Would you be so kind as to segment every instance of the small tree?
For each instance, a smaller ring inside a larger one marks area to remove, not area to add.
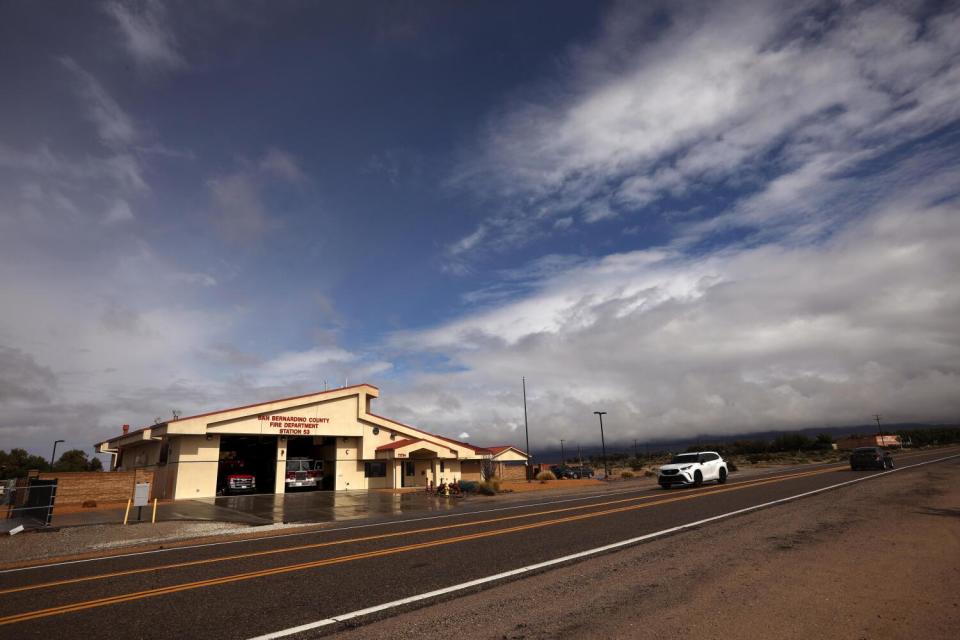
[[[491,458],[482,458],[480,468],[481,477],[484,482],[488,482],[494,478],[496,469],[495,464]]]
[[[67,472],[87,471],[89,467],[90,462],[86,453],[79,449],[73,449],[64,452],[54,465],[54,471]]]
[[[0,479],[14,478],[26,476],[29,470],[34,469],[41,471],[45,471],[49,470],[49,464],[44,457],[29,454],[25,449],[19,448],[14,448],[7,452],[0,449]]]
[[[825,449],[823,450],[832,449],[834,441],[832,435],[825,433],[817,434],[814,445],[815,449]]]

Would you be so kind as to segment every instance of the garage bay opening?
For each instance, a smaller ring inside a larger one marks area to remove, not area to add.
[[[334,438],[306,436],[288,436],[285,481],[285,491],[297,491],[333,488],[333,472],[335,468]]]
[[[276,436],[237,436],[225,435],[220,437],[220,449],[217,479],[217,494],[222,495],[246,493],[275,493],[275,487],[277,440]]]

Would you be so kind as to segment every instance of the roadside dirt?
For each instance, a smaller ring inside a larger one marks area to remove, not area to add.
[[[386,638],[459,637],[468,628],[470,637],[521,640],[566,637],[609,638],[658,638],[818,639],[955,638],[960,616],[960,461],[907,471],[733,519],[407,613],[339,633],[342,638]]]
[[[534,480],[530,482],[522,481],[506,481],[500,483],[501,490],[512,492],[529,492],[553,490],[567,490],[584,487],[591,488],[604,486],[604,482],[600,480],[589,478],[583,479],[571,479],[539,481]]]

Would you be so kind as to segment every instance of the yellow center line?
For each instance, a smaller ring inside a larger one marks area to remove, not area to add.
[[[453,524],[339,540],[329,541],[268,550],[241,553],[211,558],[105,573],[20,586],[0,590],[0,595],[48,588],[105,579],[202,565],[237,560],[315,549],[339,545],[358,543],[433,532],[495,523],[612,505],[654,499],[660,496],[649,495],[574,506]],[[775,477],[783,480],[809,476],[835,470],[829,469],[793,473]],[[708,495],[716,492],[716,487],[709,487],[687,494],[692,496]],[[757,483],[770,480],[760,478],[736,483],[737,487],[753,486]]]
[[[691,493],[646,503],[619,507],[597,512],[591,512],[482,532],[336,557],[254,571],[113,596],[12,615],[0,618],[0,626],[79,611],[178,592],[288,573],[366,559],[380,557],[535,529],[592,518],[648,508],[665,504],[691,500],[707,495],[730,492],[772,483],[784,482],[792,477],[778,477],[749,483],[741,483],[713,490],[707,493]],[[831,472],[836,469],[825,469],[803,474],[808,476]]]

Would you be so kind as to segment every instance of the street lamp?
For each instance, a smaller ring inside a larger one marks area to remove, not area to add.
[[[561,465],[564,465],[565,463],[564,443],[564,439],[560,439],[561,451]]]
[[[609,478],[609,471],[607,463],[607,458],[605,450],[605,442],[604,438],[602,416],[608,412],[602,411],[595,411],[594,414],[598,415],[600,424],[601,439],[603,460],[604,464],[605,478],[607,481]]]
[[[53,446],[53,450],[51,456],[50,463],[51,473],[53,470],[56,450],[59,443],[65,442],[65,440],[59,439],[54,442]]]
[[[524,415],[524,420],[526,440],[526,451],[525,472],[527,483],[532,482],[532,469],[530,463],[532,456],[530,449],[528,424],[527,417],[527,406],[525,384],[525,375],[522,379]]]

